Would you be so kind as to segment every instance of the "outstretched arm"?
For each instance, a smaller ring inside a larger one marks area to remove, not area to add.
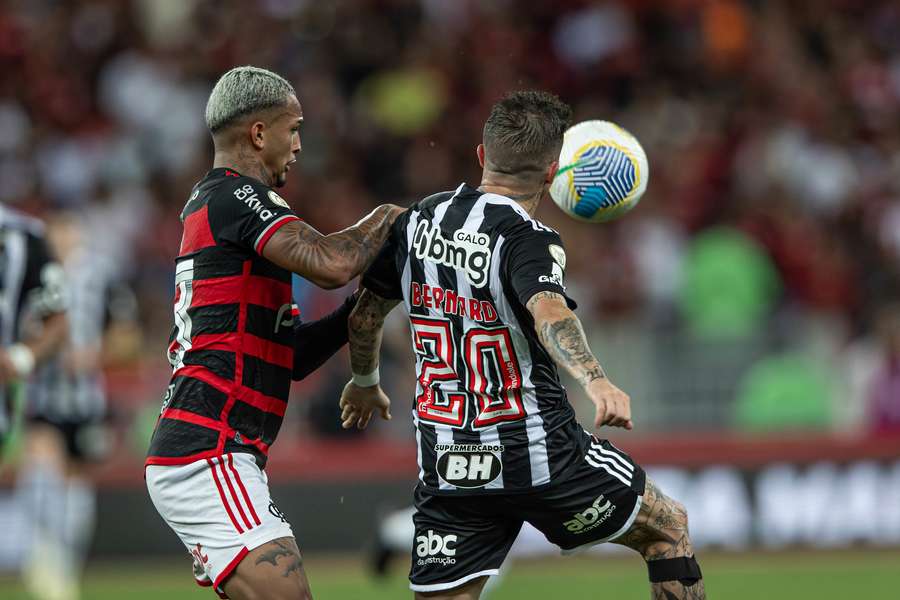
[[[331,289],[343,286],[365,270],[377,254],[389,232],[393,221],[404,209],[388,204],[379,206],[353,226],[332,234],[324,235],[303,221],[293,221],[279,228],[265,246],[262,252],[264,257],[279,266],[299,274],[322,288]]]
[[[563,296],[555,292],[544,291],[534,294],[526,304],[535,321],[535,328],[544,347],[556,363],[570,373],[583,387],[596,408],[595,427],[606,425],[632,429],[630,397],[610,382],[600,364],[590,350],[582,327],[576,315],[569,309]]]
[[[358,292],[348,297],[340,307],[328,315],[315,321],[297,323],[294,327],[294,360],[292,374],[292,380],[300,381],[317,369],[348,342],[348,318],[359,296]]]
[[[347,429],[355,425],[361,429],[366,427],[374,410],[379,410],[383,419],[390,419],[389,400],[379,386],[378,361],[385,319],[390,312],[400,301],[382,298],[370,290],[364,289],[348,321],[348,330],[353,380],[345,386],[340,403],[342,426]]]

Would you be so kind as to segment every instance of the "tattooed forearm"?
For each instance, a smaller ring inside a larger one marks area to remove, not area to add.
[[[392,205],[383,205],[378,207],[352,227],[325,236],[304,222],[292,222],[280,228],[265,247],[264,254],[272,262],[297,273],[324,287],[338,287],[345,284],[361,273],[376,256],[388,234],[394,220],[403,209]]]
[[[326,236],[316,236],[313,229],[301,230],[300,235],[307,243],[305,258],[311,264],[318,266],[330,264],[341,264],[352,273],[354,277],[364,270],[375,257],[388,234],[390,227],[397,215],[397,208],[390,205],[381,205],[353,226]]]
[[[577,318],[573,316],[554,321],[547,321],[541,324],[539,335],[543,344],[558,363],[565,366],[583,385],[595,379],[605,377],[605,373],[588,347],[583,330]]]
[[[540,341],[556,363],[565,368],[583,385],[606,376],[601,366],[590,350],[582,327],[578,319],[565,305],[564,297],[552,292],[539,292],[528,301],[528,308],[535,317],[535,324]]]
[[[384,321],[387,315],[399,302],[395,300],[387,300],[378,296],[369,290],[364,290],[349,318],[348,326],[351,366],[353,372],[359,374],[368,374],[375,370],[378,364],[378,358],[382,337]]]

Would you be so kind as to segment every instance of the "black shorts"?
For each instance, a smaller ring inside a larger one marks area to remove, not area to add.
[[[76,461],[93,462],[102,460],[107,456],[110,446],[109,431],[104,420],[100,419],[51,419],[43,416],[33,415],[28,418],[28,422],[49,426],[59,431],[64,441],[69,458]]]
[[[469,495],[435,495],[418,486],[415,493],[415,535],[410,576],[411,590],[427,592],[452,589],[476,578],[497,573],[525,521],[530,523],[566,554],[619,537],[630,527],[639,510],[645,484],[645,471],[628,456],[607,441],[594,438],[585,448],[583,460],[571,470],[565,479],[546,488],[525,493]]]

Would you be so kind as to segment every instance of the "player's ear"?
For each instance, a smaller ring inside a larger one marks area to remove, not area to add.
[[[484,144],[479,144],[476,149],[476,153],[478,158],[479,164],[481,168],[485,168],[485,153]]]
[[[550,164],[546,173],[545,181],[544,183],[548,184],[552,184],[553,180],[554,180],[559,169],[559,161],[557,160]]]
[[[265,128],[265,124],[261,121],[254,121],[250,127],[250,141],[254,148],[258,150],[263,150],[265,143],[264,132]]]

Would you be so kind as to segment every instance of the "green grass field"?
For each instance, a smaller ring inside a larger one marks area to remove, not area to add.
[[[725,555],[708,555],[701,558],[709,598],[717,600],[794,600],[805,599],[828,600],[880,600],[900,597],[900,551],[861,551],[857,552],[789,553]],[[645,571],[640,562],[629,557],[585,557],[520,561],[514,565],[489,600],[538,600],[563,598],[567,600],[646,600],[649,596]],[[186,559],[182,564],[105,563],[93,566],[88,571],[82,600],[146,600],[215,599],[215,594],[192,584]],[[368,577],[358,561],[348,558],[309,559],[306,563],[315,597],[320,600],[389,600],[411,598],[402,564],[397,564],[387,579],[376,581]],[[0,597],[4,600],[30,600],[18,583],[11,579],[0,579]]]

